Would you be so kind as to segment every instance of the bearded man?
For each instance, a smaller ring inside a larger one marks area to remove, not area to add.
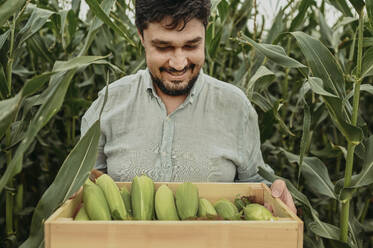
[[[264,163],[260,147],[260,137],[256,112],[244,93],[234,85],[220,81],[204,73],[202,69],[205,59],[205,34],[211,7],[210,0],[136,0],[136,24],[141,42],[145,50],[147,68],[132,75],[126,76],[109,85],[109,95],[101,119],[101,132],[96,169],[104,170],[116,181],[130,181],[137,175],[145,174],[155,181],[226,182],[263,182],[270,184],[257,174],[259,165],[272,172],[274,171]],[[105,90],[102,91],[82,118],[81,132],[82,136],[96,119],[103,103]],[[279,197],[296,213],[296,208],[284,181],[276,180],[271,187],[273,196]]]

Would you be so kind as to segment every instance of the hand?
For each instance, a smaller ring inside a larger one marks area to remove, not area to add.
[[[290,210],[296,214],[297,214],[297,210],[294,203],[293,199],[288,189],[287,188],[286,183],[282,180],[278,179],[276,180],[275,180],[271,186],[272,196],[276,198],[280,198],[290,209]]]

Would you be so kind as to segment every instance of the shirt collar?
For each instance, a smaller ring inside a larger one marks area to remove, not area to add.
[[[186,99],[185,102],[188,102],[193,103],[194,98],[196,98],[201,89],[203,84],[204,76],[205,76],[202,68],[201,68],[197,79],[194,85]],[[149,69],[147,68],[146,67],[145,74],[145,78],[146,91],[153,96],[158,97],[158,95],[157,95],[151,78]]]

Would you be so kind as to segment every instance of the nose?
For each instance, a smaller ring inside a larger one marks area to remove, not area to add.
[[[186,55],[184,53],[181,49],[176,49],[172,57],[170,58],[169,63],[170,67],[174,68],[176,70],[180,71],[184,69],[187,65],[188,64]]]

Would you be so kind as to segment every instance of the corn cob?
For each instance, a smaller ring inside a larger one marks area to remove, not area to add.
[[[133,216],[135,220],[152,220],[154,217],[154,195],[155,197],[154,188],[154,184],[151,178],[150,178],[145,175],[139,176],[141,177],[135,176],[133,179],[131,187],[131,200]]]
[[[85,210],[84,205],[79,209],[79,210],[77,214],[76,215],[74,220],[78,221],[89,220],[90,220]]]
[[[259,204],[253,203],[254,204],[250,204],[243,208],[244,212],[245,219],[248,220],[270,220],[274,218],[272,214],[268,209],[263,206]]]
[[[220,216],[227,220],[238,220],[240,219],[240,215],[237,208],[233,203],[228,200],[224,199],[220,199],[222,200],[218,200],[214,205],[215,208],[219,216]]]
[[[172,191],[167,185],[163,185],[158,188],[158,189],[155,195],[155,209],[158,221],[159,220],[179,220],[176,209],[174,196]]]
[[[121,196],[126,208],[128,215],[132,216],[132,215],[131,198],[130,193],[125,186],[123,186],[120,191]]]
[[[196,186],[189,182],[185,182],[185,183],[179,185],[175,193],[176,202],[177,210],[179,215],[182,220],[189,218],[197,217],[198,208],[199,202],[199,194],[198,189]]]
[[[102,175],[96,179],[96,183],[102,190],[104,192],[105,198],[109,206],[111,215],[114,220],[126,220],[128,219],[128,215],[122,198],[118,187],[110,176],[106,174]]]
[[[198,215],[200,217],[206,217],[213,216],[217,216],[217,213],[214,207],[211,203],[211,202],[204,198],[200,198],[199,200]]]
[[[87,179],[83,187],[83,197],[84,207],[87,214],[91,220],[111,220],[111,217],[109,207],[107,203],[103,192],[99,186],[98,186],[89,179]]]

